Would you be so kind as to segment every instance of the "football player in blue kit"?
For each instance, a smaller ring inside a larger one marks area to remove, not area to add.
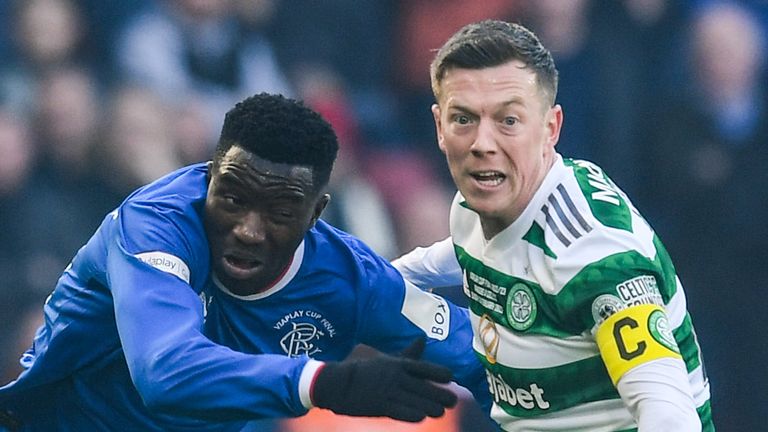
[[[44,307],[44,322],[21,361],[25,369],[16,380],[0,388],[0,410],[8,429],[77,431],[94,430],[238,430],[251,419],[301,416],[313,407],[328,408],[339,414],[390,417],[410,422],[437,416],[456,403],[456,395],[442,384],[452,379],[471,390],[482,406],[491,406],[484,372],[470,347],[472,336],[467,311],[410,284],[386,261],[359,240],[318,219],[330,198],[325,192],[339,144],[328,122],[300,102],[277,95],[260,94],[240,102],[227,114],[213,160],[180,169],[135,191],[109,215],[65,270]],[[364,343],[384,352],[373,356],[347,358],[355,346]]]

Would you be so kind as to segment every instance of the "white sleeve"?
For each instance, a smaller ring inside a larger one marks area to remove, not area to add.
[[[675,432],[701,431],[702,427],[690,389],[688,378],[684,363],[680,359],[668,358],[662,358],[638,366],[626,372],[618,382],[617,387],[622,399],[638,423],[638,432],[662,432],[666,431]]]
[[[462,284],[462,272],[455,254],[452,238],[449,237],[428,247],[419,247],[395,260],[392,263],[398,271],[402,274],[403,278],[423,290],[444,287],[458,286]]]

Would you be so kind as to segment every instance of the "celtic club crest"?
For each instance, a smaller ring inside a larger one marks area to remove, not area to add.
[[[513,285],[507,297],[506,306],[506,317],[509,324],[514,330],[523,331],[531,327],[535,320],[537,315],[537,306],[535,298],[529,287],[522,283],[518,283]]]

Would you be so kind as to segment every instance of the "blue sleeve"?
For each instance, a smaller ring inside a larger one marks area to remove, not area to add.
[[[417,338],[426,337],[427,342],[423,359],[445,366],[452,370],[456,382],[471,391],[477,401],[488,414],[492,403],[483,366],[477,358],[472,347],[472,330],[467,309],[459,307],[436,295],[426,292],[403,280],[402,276],[387,261],[371,255],[361,257],[369,285],[361,313],[362,321],[361,341],[384,352],[395,353],[402,350]]]
[[[276,355],[250,355],[237,352],[212,342],[202,334],[203,316],[200,298],[190,286],[176,274],[156,268],[126,250],[121,229],[117,228],[108,243],[107,278],[114,300],[114,310],[117,327],[132,381],[148,408],[156,413],[219,421],[302,415],[307,412],[299,397],[298,382],[307,358],[292,358]],[[174,252],[171,242],[184,243],[183,235],[159,216],[157,223],[165,227],[162,238],[142,239],[144,247],[153,243],[157,251]],[[136,217],[130,213],[119,216]]]

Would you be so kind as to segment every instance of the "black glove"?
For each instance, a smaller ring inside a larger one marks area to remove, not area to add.
[[[327,362],[318,374],[311,389],[312,399],[315,406],[329,409],[338,414],[357,416],[379,417],[384,416],[403,421],[418,422],[427,417],[438,417],[443,415],[446,408],[454,407],[457,402],[457,396],[450,390],[434,383],[448,383],[452,378],[452,372],[447,368],[419,360],[424,349],[425,343],[424,339],[418,339],[398,357],[383,354],[367,359],[346,360],[341,362]]]

